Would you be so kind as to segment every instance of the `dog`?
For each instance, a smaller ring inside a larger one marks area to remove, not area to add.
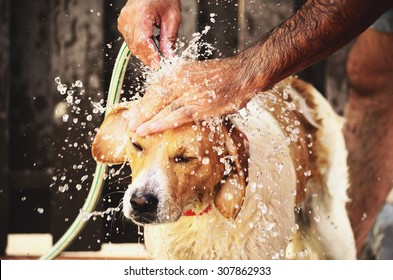
[[[154,259],[356,259],[355,242],[345,207],[347,201],[348,175],[345,144],[342,132],[343,119],[336,115],[329,104],[313,86],[294,77],[289,77],[276,85],[272,90],[259,93],[242,109],[233,115],[196,122],[145,137],[139,137],[128,128],[129,117],[127,113],[133,102],[125,102],[117,105],[111,110],[98,130],[92,145],[92,154],[96,161],[108,164],[118,164],[129,162],[132,172],[132,181],[125,193],[123,203],[123,214],[137,224],[143,225],[146,249]]]

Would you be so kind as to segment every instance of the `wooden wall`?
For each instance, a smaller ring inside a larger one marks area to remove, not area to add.
[[[10,71],[9,54],[10,46],[8,38],[9,38],[10,20],[10,11],[9,2],[5,0],[0,0],[0,228],[1,226],[0,235],[0,256],[5,253],[8,228],[9,210],[9,193],[8,170],[8,158],[9,128],[8,123],[10,82]]]

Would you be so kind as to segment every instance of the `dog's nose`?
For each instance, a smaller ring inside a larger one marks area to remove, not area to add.
[[[132,208],[136,211],[140,213],[152,213],[156,211],[157,210],[158,200],[156,196],[150,194],[142,195],[133,194],[130,201]]]

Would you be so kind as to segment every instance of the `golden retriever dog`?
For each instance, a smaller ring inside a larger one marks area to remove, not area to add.
[[[343,120],[335,114],[329,104],[311,85],[292,77],[277,84],[272,90],[260,93],[236,114],[189,124],[157,134],[141,138],[128,129],[128,111],[134,102],[126,102],[115,106],[107,116],[98,131],[92,146],[92,154],[97,161],[109,164],[129,163],[132,170],[132,181],[124,195],[123,210],[125,217],[144,227],[145,245],[152,258],[161,259],[355,259],[354,239],[346,210],[348,180],[345,145],[342,132]]]

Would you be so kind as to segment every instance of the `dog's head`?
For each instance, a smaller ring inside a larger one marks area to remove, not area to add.
[[[92,149],[93,157],[99,162],[110,164],[118,164],[129,162],[132,172],[132,182],[125,194],[123,204],[123,209],[125,216],[141,224],[174,222],[180,218],[187,210],[200,213],[214,205],[226,218],[235,219],[241,208],[245,196],[248,165],[248,157],[244,137],[232,124],[226,123],[215,125],[213,129],[204,122],[185,125],[165,132],[144,137],[139,137],[128,129],[128,118],[127,113],[132,103],[122,103],[114,108],[108,115],[99,129],[93,143]]]

